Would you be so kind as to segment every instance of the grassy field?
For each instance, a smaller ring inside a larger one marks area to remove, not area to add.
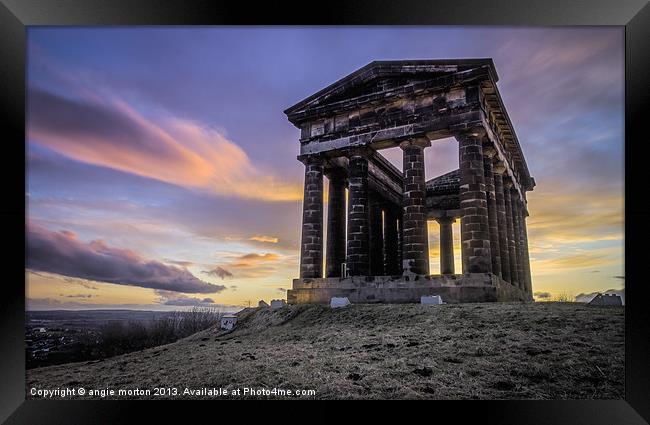
[[[217,398],[209,396],[182,395],[185,388],[263,389],[316,390],[310,398],[455,399],[610,399],[624,397],[624,307],[594,307],[576,303],[506,303],[427,306],[416,305],[356,305],[334,310],[321,306],[290,306],[279,310],[247,309],[240,313],[237,328],[229,333],[212,328],[171,344],[100,361],[70,364],[27,370],[27,397],[31,399],[30,389],[78,388],[91,389],[131,389],[176,388],[179,395],[113,396],[106,398]]]

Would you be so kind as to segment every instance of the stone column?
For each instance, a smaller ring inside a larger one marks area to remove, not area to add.
[[[506,209],[506,223],[508,231],[508,244],[509,254],[510,272],[511,278],[510,283],[516,286],[519,286],[519,280],[517,272],[517,252],[515,243],[514,222],[513,214],[512,213],[513,209],[511,191],[513,184],[509,177],[505,176],[503,180],[504,186],[504,193]]]
[[[398,224],[398,220],[399,214],[391,204],[384,211],[384,268],[386,275],[397,275],[401,274],[401,261],[399,258],[399,247]]]
[[[368,160],[365,153],[356,151],[350,154],[349,161],[348,209],[347,249],[346,262],[349,276],[357,276],[368,275],[369,271],[369,225],[368,202]]]
[[[492,271],[487,202],[486,200],[483,157],[481,135],[474,133],[461,133],[457,138],[459,145],[460,184],[461,232],[463,255],[463,273],[486,273]]]
[[[523,255],[521,241],[521,211],[519,195],[515,188],[511,188],[513,225],[514,227],[514,234],[516,253],[516,265],[518,281],[518,285],[523,292],[525,289],[525,278],[523,268]]]
[[[505,167],[495,156],[493,159],[494,181],[497,216],[501,265],[502,279],[511,283],[510,258],[508,244],[508,231],[506,215],[506,210],[503,180],[503,174],[505,171]]]
[[[300,278],[322,278],[323,250],[323,163],[321,158],[316,156],[309,156],[304,159],[305,171],[301,249],[300,264]]]
[[[370,263],[369,268],[369,274],[375,276],[384,276],[384,253],[383,220],[382,213],[383,203],[377,194],[371,193],[369,197],[369,259]]]
[[[425,168],[424,159],[424,148],[431,145],[428,139],[413,139],[402,142],[400,146],[403,151],[403,235],[402,239],[403,273],[407,274],[429,275],[428,240],[426,209]]]
[[[527,212],[527,208],[523,207],[522,210],[521,222],[522,236],[523,257],[524,271],[524,276],[528,298],[532,300],[532,279],[530,266],[529,251],[527,235],[526,217],[528,216]]]
[[[440,264],[441,274],[455,274],[453,243],[453,233],[452,224],[456,220],[452,217],[445,217],[436,219],[440,226]]]
[[[398,274],[403,274],[403,253],[402,249],[403,243],[403,209],[400,209],[400,212],[398,216],[397,228],[398,230]]]
[[[486,197],[488,214],[491,259],[492,269],[492,273],[502,278],[499,234],[494,177],[492,160],[496,154],[496,150],[488,140],[489,145],[484,143],[483,148],[484,172]]]
[[[341,265],[345,260],[345,232],[346,228],[345,189],[345,173],[340,169],[333,169],[326,173],[329,180],[327,232],[326,259],[326,277],[341,277]]]

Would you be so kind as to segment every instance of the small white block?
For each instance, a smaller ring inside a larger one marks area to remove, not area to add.
[[[351,304],[348,298],[346,297],[332,297],[330,302],[330,306],[331,308],[335,308],[344,307]]]
[[[270,305],[271,309],[278,309],[283,307],[287,305],[286,304],[285,300],[272,300]]]
[[[431,296],[422,296],[421,299],[421,304],[426,305],[438,305],[443,304],[442,298],[438,295],[433,295]]]

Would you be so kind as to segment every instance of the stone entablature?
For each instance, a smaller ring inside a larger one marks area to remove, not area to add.
[[[498,78],[492,59],[461,59],[418,61],[385,61],[373,62],[284,111],[290,120],[300,131],[300,160],[305,163],[305,198],[303,210],[303,238],[301,248],[301,279],[337,278],[400,275],[408,277],[429,276],[429,252],[426,220],[434,218],[440,225],[441,270],[444,276],[454,276],[452,223],[460,219],[464,276],[457,281],[474,282],[468,276],[489,273],[503,284],[517,288],[527,300],[532,300],[526,226],[527,209],[525,193],[534,187],[519,143],[496,86]],[[436,139],[454,136],[459,144],[459,169],[425,182],[424,152]],[[323,271],[323,175],[330,180],[328,208],[326,267]],[[402,173],[376,151],[397,146],[402,149],[403,169]],[[294,281],[294,290],[306,291],[299,280]],[[516,298],[513,291],[501,290],[499,294]],[[347,212],[344,198],[347,186]]]

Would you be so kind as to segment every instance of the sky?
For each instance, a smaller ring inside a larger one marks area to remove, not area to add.
[[[540,301],[567,294],[574,296],[624,287],[623,217],[623,81],[623,27],[145,27],[32,27],[28,29],[27,112],[27,233],[26,296],[28,309],[130,308],[159,310],[206,306],[228,309],[284,297],[298,273],[304,166],[297,160],[299,131],[288,122],[282,110],[374,60],[430,59],[492,57],[499,75],[498,86],[537,186],[528,195],[528,235],[534,295]],[[427,180],[458,168],[457,141],[443,138],[425,150]],[[438,224],[429,222],[431,273],[439,273]],[[401,170],[400,148],[380,151]],[[456,269],[460,271],[459,223],[454,224]]]

